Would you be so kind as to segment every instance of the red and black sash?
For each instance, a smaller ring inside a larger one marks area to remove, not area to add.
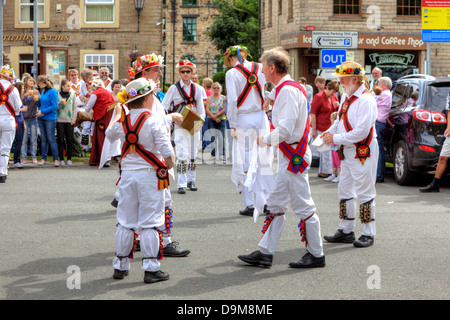
[[[9,97],[10,93],[14,90],[14,86],[11,85],[5,90],[2,84],[0,82],[0,105],[4,104],[6,108],[14,118],[16,117],[14,108],[13,107],[9,101]]]
[[[173,105],[169,113],[175,112],[179,112],[184,105],[188,105],[192,104],[192,105],[196,106],[196,102],[195,98],[196,90],[194,83],[191,83],[190,88],[190,94],[189,96],[181,86],[180,82],[179,81],[175,83],[175,87],[176,87],[180,95],[184,101],[177,105]]]
[[[252,62],[252,71],[247,70],[243,65],[237,64],[234,68],[241,72],[243,76],[247,79],[247,82],[237,101],[237,109],[241,106],[247,97],[252,88],[254,88],[257,90],[262,103],[264,103],[263,92],[257,76],[259,67],[258,63]]]
[[[133,127],[131,124],[131,120],[130,115],[127,115],[124,122],[122,123],[123,129],[125,133],[125,141],[122,147],[121,160],[131,151],[136,152],[147,162],[152,165],[155,170],[156,168],[156,174],[158,178],[158,190],[168,188],[169,184],[169,179],[168,170],[166,164],[162,161],[157,158],[154,154],[146,150],[143,146],[138,143],[139,133],[144,123],[147,119],[151,117],[150,112],[143,112],[138,118]],[[120,162],[119,164],[119,171],[120,169]]]
[[[284,142],[279,143],[279,148],[283,153],[290,161],[287,170],[297,174],[298,172],[302,173],[310,165],[304,160],[304,156],[307,150],[309,133],[310,129],[310,124],[307,116],[305,129],[303,135],[301,139],[298,143],[295,149],[289,144],[284,141]],[[300,90],[307,100],[307,95],[305,91],[302,86],[298,83],[292,80],[287,80],[277,87],[274,101],[274,105],[279,92],[285,85],[289,85],[294,87]],[[273,125],[271,123],[271,128],[274,129]]]
[[[366,158],[370,157],[370,150],[369,146],[372,140],[373,136],[373,126],[369,132],[368,136],[363,140],[359,142],[354,144],[356,148],[356,152],[355,159],[358,158],[360,159],[362,166],[364,163]],[[352,103],[356,101],[359,98],[356,96],[351,96],[350,98],[346,98],[339,113],[339,119],[343,120],[344,127],[347,132],[352,131],[353,129],[348,119],[348,110]],[[371,92],[365,90],[363,94]]]

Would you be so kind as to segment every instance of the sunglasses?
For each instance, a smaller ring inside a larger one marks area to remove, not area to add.
[[[184,74],[188,74],[192,72],[189,70],[182,70],[184,71],[180,71],[180,73]]]

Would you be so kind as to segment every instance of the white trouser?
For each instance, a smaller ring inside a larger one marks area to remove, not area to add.
[[[366,158],[363,166],[359,159],[355,157],[356,147],[353,146],[344,148],[344,154],[345,158],[341,163],[341,167],[340,180],[338,186],[338,197],[340,200],[347,199],[351,199],[346,202],[346,214],[349,219],[342,219],[340,223],[339,227],[345,233],[349,233],[354,231],[356,223],[356,219],[359,219],[359,206],[363,203],[373,200],[371,206],[371,211],[372,219],[375,219],[375,202],[376,190],[375,186],[378,155],[378,144],[376,139],[372,139],[370,146],[371,157]],[[364,223],[362,229],[362,235],[373,236],[376,234],[376,228],[375,221]]]
[[[182,170],[177,172],[177,188],[183,187],[183,188],[187,187],[187,182],[195,182],[196,178],[196,171],[193,167],[196,160],[201,139],[201,131],[195,132],[193,136],[186,130],[182,128],[177,125],[175,125],[174,135],[175,149],[177,160],[177,166],[183,164],[187,166]]]
[[[276,177],[276,187],[267,200],[267,205],[270,212],[274,214],[281,213],[286,213],[290,204],[294,214],[302,220],[305,220],[305,229],[307,244],[307,251],[317,258],[323,255],[323,249],[320,231],[320,222],[319,217],[315,213],[316,207],[311,195],[307,169],[302,173],[295,174],[287,170],[289,161],[282,152],[278,151],[278,160],[279,162]],[[269,227],[260,241],[259,246],[262,253],[274,254],[278,242],[285,225],[285,215],[281,215],[274,217]],[[309,163],[311,160],[311,154],[309,148],[305,156],[305,160]]]
[[[258,136],[267,134],[267,118],[264,112],[247,113],[239,113],[238,118],[236,131],[237,135],[237,139],[233,139],[233,169],[232,180],[238,187],[238,191],[240,191],[243,204],[245,206],[253,207],[254,203],[254,194],[243,184],[246,180],[250,164],[251,154],[258,151],[254,150],[255,142]]]
[[[10,153],[15,136],[15,124],[16,126],[15,120],[12,116],[8,115],[0,115],[0,175],[8,175],[8,169],[7,171],[9,161]]]
[[[81,134],[84,135],[91,135],[93,134],[93,130],[94,126],[95,123],[90,121],[84,121],[82,124],[82,129]]]
[[[164,226],[164,190],[157,190],[158,177],[157,179],[156,174],[154,170],[138,170],[134,171],[122,170],[121,177],[118,185],[119,197],[120,200],[117,209],[117,218],[119,225],[116,232],[115,247],[117,257],[113,261],[113,265],[115,269],[124,270],[128,270],[129,266],[130,258],[127,258],[132,249],[135,230],[140,234],[140,242],[143,261],[142,269],[149,271],[155,271],[159,270],[160,265],[157,259],[159,248],[159,234],[154,228],[161,230]]]

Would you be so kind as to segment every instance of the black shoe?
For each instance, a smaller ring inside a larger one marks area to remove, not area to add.
[[[239,255],[238,258],[243,261],[252,265],[268,267],[272,266],[273,255],[269,254],[265,254],[261,253],[258,249],[258,251],[255,251],[248,255]]]
[[[194,182],[188,182],[187,184],[187,188],[189,188],[189,190],[193,191],[197,191],[197,187],[196,187]]]
[[[384,181],[384,179],[377,178],[376,181],[376,183],[383,183]]]
[[[114,198],[111,203],[112,206],[116,208],[117,208],[118,204],[118,202],[116,198]]]
[[[246,207],[246,208],[240,211],[239,212],[240,215],[249,216],[253,216],[254,208],[252,208]]]
[[[136,252],[140,252],[141,251],[140,244],[140,240],[136,240],[135,250]]]
[[[357,240],[353,242],[354,247],[367,247],[372,246],[374,242],[374,238],[370,236],[362,235],[361,236],[358,240]]]
[[[340,229],[338,229],[336,233],[332,236],[324,236],[324,239],[329,242],[334,243],[353,243],[355,240],[354,232],[352,232],[348,234],[342,233],[344,232]]]
[[[289,263],[290,268],[308,268],[321,267],[325,267],[325,256],[319,257],[315,257],[311,254],[308,251],[303,257],[298,260],[299,261]]]
[[[155,272],[145,271],[144,278],[144,282],[147,283],[153,283],[161,281],[164,281],[169,279],[169,274],[160,270],[159,270]]]
[[[122,279],[129,274],[129,271],[127,270],[123,270],[123,271],[116,269],[114,269],[114,271],[113,278],[116,279],[120,280]]]
[[[6,175],[1,175],[0,178],[0,183],[5,183],[6,181]]]
[[[178,193],[181,194],[185,194],[186,192],[184,188],[183,187],[179,187],[181,188],[178,188]]]
[[[429,184],[429,185],[423,188],[420,188],[419,191],[424,193],[435,192],[440,192],[440,190],[438,189],[440,189],[439,185]]]
[[[270,210],[268,210],[267,205],[264,205],[264,207],[263,211],[265,215],[269,215],[270,214]]]
[[[163,248],[163,256],[166,257],[182,257],[187,256],[190,252],[190,250],[185,249],[181,249],[178,242],[172,242]]]

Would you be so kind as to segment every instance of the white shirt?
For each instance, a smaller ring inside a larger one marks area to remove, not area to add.
[[[181,87],[189,97],[191,94],[190,90],[191,84],[195,84],[195,94],[194,98],[196,102],[196,106],[192,109],[196,112],[205,120],[205,109],[203,99],[202,87],[200,85],[196,84],[191,81],[189,85],[184,84],[184,82],[180,80]],[[166,111],[170,109],[171,104],[177,105],[184,102],[184,99],[183,99],[175,85],[169,86],[169,88],[163,99],[162,104]]]
[[[9,102],[12,106],[16,115],[19,115],[22,104],[21,98],[17,88],[14,87],[13,91],[9,94],[8,99]],[[0,104],[0,115],[4,116],[5,115],[13,117],[7,108],[6,105]],[[1,78],[0,82],[2,85],[4,89],[4,91],[7,91],[10,86],[12,86],[11,82],[7,80]]]
[[[238,114],[242,113],[261,112],[262,108],[261,99],[257,90],[253,87],[248,94],[245,100],[239,108],[237,108],[237,101],[240,95],[243,91],[247,83],[247,80],[241,72],[234,68],[227,71],[226,75],[227,103],[228,103],[227,110],[227,118],[230,124],[230,128],[236,128]],[[264,91],[264,87],[266,83],[265,77],[262,71],[262,65],[259,64],[258,74],[257,72],[258,81],[261,87],[262,91]],[[250,61],[244,60],[243,65],[247,70],[252,71],[252,64]]]
[[[263,142],[267,144],[275,145],[284,141],[289,144],[298,143],[302,138],[306,125],[308,117],[308,110],[306,97],[304,95],[299,89],[289,85],[285,85],[278,93],[274,102],[272,113],[272,124],[276,128],[263,138]],[[289,74],[280,80],[280,82],[275,86],[277,87],[287,80],[292,80]]]
[[[172,146],[167,128],[159,116],[153,116],[146,120],[142,126],[139,136],[138,142],[143,148],[152,153],[160,160],[162,160],[171,156],[173,152]],[[130,151],[121,161],[121,170],[135,170],[149,168],[153,168],[153,166],[146,161],[137,153]],[[122,146],[125,141],[125,135],[122,124],[119,120],[106,130],[106,136],[112,143],[119,138]],[[142,112],[150,110],[143,108],[138,109],[132,109],[128,111],[131,118],[131,124],[134,125],[137,119]]]
[[[328,131],[333,134],[333,140],[334,144],[343,145],[352,145],[366,139],[371,128],[374,127],[377,116],[378,115],[376,102],[372,94],[369,93],[363,94],[365,88],[364,84],[357,89],[353,95],[359,97],[350,106],[347,112],[347,116],[350,124],[353,130],[346,132],[344,125],[343,120],[337,119],[331,126]],[[347,94],[344,94],[341,99],[341,105],[338,111],[339,114],[343,103],[348,96]],[[376,133],[373,129],[374,134],[372,138],[376,138]]]

